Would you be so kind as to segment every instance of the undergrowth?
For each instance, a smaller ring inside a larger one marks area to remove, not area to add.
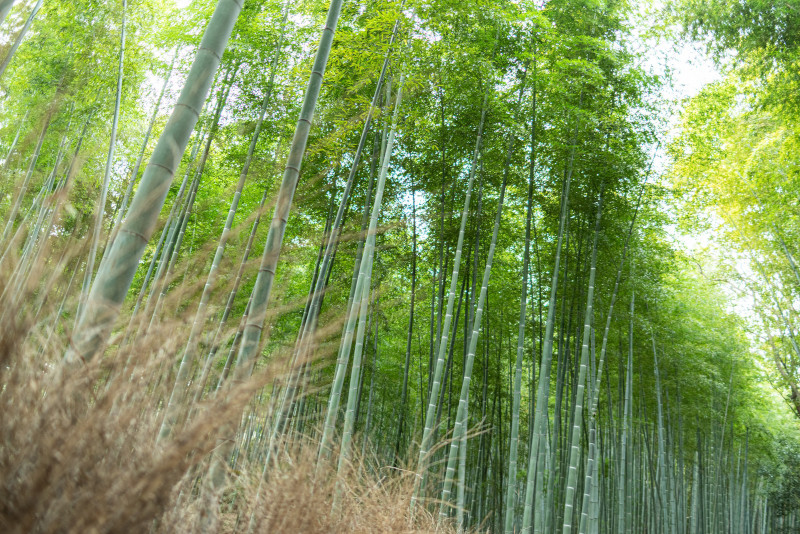
[[[317,444],[308,439],[276,444],[266,471],[263,449],[241,454],[227,472],[227,484],[220,494],[211,489],[207,474],[220,445],[256,395],[268,388],[285,373],[285,361],[279,357],[252,375],[191,408],[187,422],[165,441],[155,442],[186,333],[186,319],[167,319],[132,344],[125,344],[121,333],[112,338],[103,356],[88,363],[66,364],[62,358],[69,342],[69,320],[57,316],[61,307],[35,288],[56,288],[66,283],[64,272],[47,272],[40,266],[32,278],[47,279],[24,290],[24,298],[11,300],[12,291],[3,291],[0,330],[0,533],[96,533],[293,532],[300,533],[361,532],[450,532],[450,525],[439,525],[423,506],[417,506],[412,519],[409,511],[414,479],[413,470],[381,466],[367,458],[357,459],[338,475],[333,460],[317,462]],[[1,281],[7,288],[10,276]]]

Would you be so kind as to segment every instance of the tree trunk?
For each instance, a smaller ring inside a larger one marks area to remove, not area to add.
[[[234,25],[242,6],[235,0],[219,0],[206,30],[176,106],[157,144],[134,197],[127,217],[120,228],[120,233],[106,253],[107,257],[93,284],[83,312],[79,318],[71,344],[65,355],[67,362],[88,361],[96,355],[104,343],[117,317],[147,243],[154,229],[171,182],[195,125]]]
[[[0,65],[0,76],[1,78],[10,63],[19,46],[26,35],[35,17],[42,6],[43,0],[38,0],[20,32],[17,36],[15,40],[3,61]],[[4,0],[9,5],[5,6],[0,6],[0,24],[10,11],[13,1],[14,0]]]

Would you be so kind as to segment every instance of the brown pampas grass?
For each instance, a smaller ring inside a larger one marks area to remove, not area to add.
[[[450,526],[441,526],[419,505],[412,519],[409,509],[414,480],[413,471],[380,466],[374,461],[357,458],[338,475],[334,458],[317,463],[317,444],[309,436],[275,444],[267,471],[263,468],[268,438],[253,439],[241,444],[245,428],[240,423],[243,412],[255,417],[267,413],[269,393],[287,368],[287,354],[280,353],[246,380],[234,383],[197,405],[184,407],[183,422],[167,440],[155,441],[174,379],[174,363],[179,359],[188,325],[184,318],[166,319],[131,344],[124,346],[122,332],[112,338],[103,357],[75,365],[65,364],[62,358],[69,341],[67,320],[56,321],[57,298],[42,307],[33,283],[25,292],[18,313],[4,313],[0,331],[0,533],[61,533],[328,532],[448,532]],[[212,489],[207,475],[222,442],[237,428],[238,447],[233,468],[227,468],[227,483],[219,494]],[[38,274],[48,287],[63,287],[63,273]],[[320,332],[321,340],[341,327],[336,322]],[[317,421],[307,421],[310,429]]]

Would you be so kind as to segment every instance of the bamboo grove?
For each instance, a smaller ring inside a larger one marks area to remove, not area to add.
[[[733,84],[719,84],[688,103],[677,137],[671,137],[664,77],[649,71],[632,27],[636,4],[601,0],[460,3],[447,0],[348,1],[196,0],[177,7],[169,0],[74,1],[0,1],[3,63],[0,69],[1,313],[4,329],[2,366],[4,406],[13,406],[14,370],[30,364],[58,380],[26,383],[34,399],[72,406],[82,396],[47,385],[81,376],[89,412],[106,402],[107,419],[124,419],[157,459],[179,450],[181,489],[137,524],[144,530],[166,525],[170,507],[201,506],[197,531],[224,531],[218,518],[235,517],[234,531],[268,531],[259,512],[274,499],[277,474],[305,458],[314,481],[329,479],[331,518],[353,501],[347,474],[377,487],[405,479],[400,529],[541,533],[795,533],[800,527],[800,438],[797,379],[795,207],[770,188],[770,176],[787,175],[784,192],[797,185],[790,163],[760,166],[729,147],[742,138],[757,146],[764,128],[708,122],[737,101]],[[672,236],[677,224],[687,232],[710,204],[745,257],[751,260],[758,321],[737,314],[719,257],[681,247]],[[4,435],[2,528],[18,532],[25,469],[8,470],[25,452]],[[661,13],[695,39],[709,34],[730,51],[725,31],[692,23],[704,8],[687,1]],[[746,202],[788,211],[783,229],[773,216],[747,217]],[[737,189],[738,169],[757,169],[747,202]],[[51,515],[40,513],[27,527],[42,532]],[[794,417],[767,382],[796,406]],[[797,139],[782,124],[781,143]],[[108,438],[107,448],[125,447],[124,440]],[[746,65],[730,76],[753,76]],[[10,429],[15,415],[0,415]]]

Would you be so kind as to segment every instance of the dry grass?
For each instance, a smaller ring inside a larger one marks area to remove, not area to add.
[[[279,359],[222,396],[196,407],[190,420],[168,440],[157,445],[155,439],[174,375],[173,368],[185,340],[185,319],[168,320],[135,344],[135,350],[117,348],[118,335],[101,359],[67,368],[61,359],[68,340],[63,323],[52,335],[50,331],[58,303],[48,303],[34,319],[33,306],[22,306],[17,313],[4,313],[0,330],[0,532],[6,533],[267,532],[446,532],[420,506],[412,522],[408,508],[414,477],[407,472],[358,461],[341,477],[328,463],[318,468],[314,443],[281,447],[263,481],[261,461],[242,461],[228,475],[228,484],[220,495],[211,489],[206,475],[221,435],[227,434],[260,389],[272,383],[285,363]],[[35,273],[44,283],[25,290],[24,302],[41,303],[34,293],[34,287],[65,287],[61,273]]]

